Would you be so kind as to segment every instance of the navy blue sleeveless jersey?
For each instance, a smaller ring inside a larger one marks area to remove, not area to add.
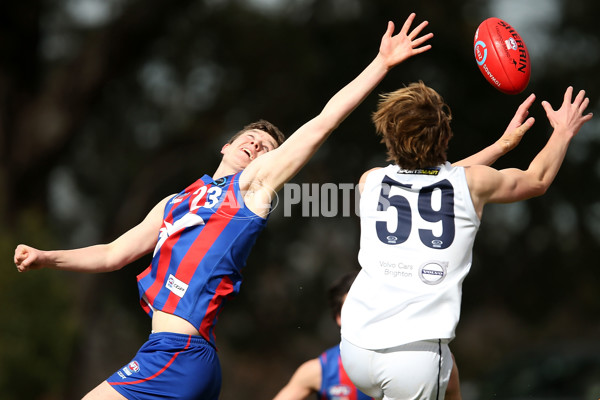
[[[372,398],[359,391],[350,380],[344,369],[341,361],[339,344],[325,351],[319,356],[322,372],[322,380],[321,387],[316,397],[320,400],[372,400]]]
[[[245,206],[239,185],[240,173],[215,180],[206,175],[169,200],[164,211],[164,219],[150,266],[137,277],[141,305],[150,316],[157,310],[178,316],[192,323],[207,341],[215,345],[214,327],[225,301],[238,293],[242,280],[241,271],[258,235],[264,228],[267,220],[255,214]]]

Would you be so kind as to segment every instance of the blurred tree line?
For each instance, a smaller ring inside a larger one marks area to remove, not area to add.
[[[440,91],[452,108],[455,134],[448,158],[458,160],[495,141],[529,92],[539,97],[530,114],[538,120],[520,146],[496,165],[525,168],[551,132],[539,101],[545,99],[558,108],[567,85],[589,91],[592,112],[598,109],[600,45],[596,17],[600,12],[600,3],[591,0],[481,1],[303,0],[127,0],[13,0],[0,3],[0,254],[3,261],[0,270],[0,391],[2,399],[77,399],[128,361],[149,334],[150,322],[139,307],[135,277],[150,261],[146,258],[110,275],[87,275],[41,271],[18,275],[12,262],[14,247],[23,242],[42,249],[79,247],[111,240],[140,221],[157,201],[216,169],[223,143],[246,123],[261,118],[269,119],[289,134],[319,111],[330,97],[374,58],[388,19],[401,24],[412,10],[431,24],[433,50],[394,69],[380,86],[340,127],[293,183],[355,183],[365,169],[386,163],[369,119],[379,94],[419,79]],[[599,122],[593,119],[575,139],[556,182],[544,197],[513,205],[488,206],[476,244],[472,271],[464,286],[463,315],[453,347],[465,387],[480,380],[514,354],[535,345],[595,341],[600,337],[600,277],[597,258],[600,238],[599,161]],[[217,333],[224,378],[222,399],[269,399],[287,380],[298,365],[340,339],[327,307],[326,289],[340,274],[357,267],[358,223],[356,216],[304,217],[300,205],[291,206],[291,217],[278,205],[247,263],[243,290],[220,317]],[[533,64],[531,84],[521,96],[507,96],[495,91],[478,72],[472,53],[473,36],[478,23],[493,15],[513,23],[528,45]]]

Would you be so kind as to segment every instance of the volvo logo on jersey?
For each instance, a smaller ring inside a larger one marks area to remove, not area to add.
[[[444,279],[447,273],[447,262],[433,261],[428,261],[420,266],[418,270],[420,279],[426,284],[431,285],[435,285],[441,283]]]

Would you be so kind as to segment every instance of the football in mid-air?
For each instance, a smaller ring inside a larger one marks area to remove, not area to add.
[[[517,94],[523,91],[529,83],[531,72],[530,57],[525,43],[515,29],[508,23],[498,18],[493,17],[485,20],[479,25],[474,38],[474,53],[477,64],[482,74],[489,83],[501,92],[508,94]]]

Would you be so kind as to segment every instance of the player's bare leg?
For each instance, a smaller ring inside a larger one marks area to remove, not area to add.
[[[127,400],[127,398],[123,396],[109,385],[107,381],[104,381],[86,395],[82,400]]]
[[[445,396],[445,400],[462,400],[460,389],[459,374],[457,366],[454,359],[454,355],[452,353],[453,365],[450,377]]]

